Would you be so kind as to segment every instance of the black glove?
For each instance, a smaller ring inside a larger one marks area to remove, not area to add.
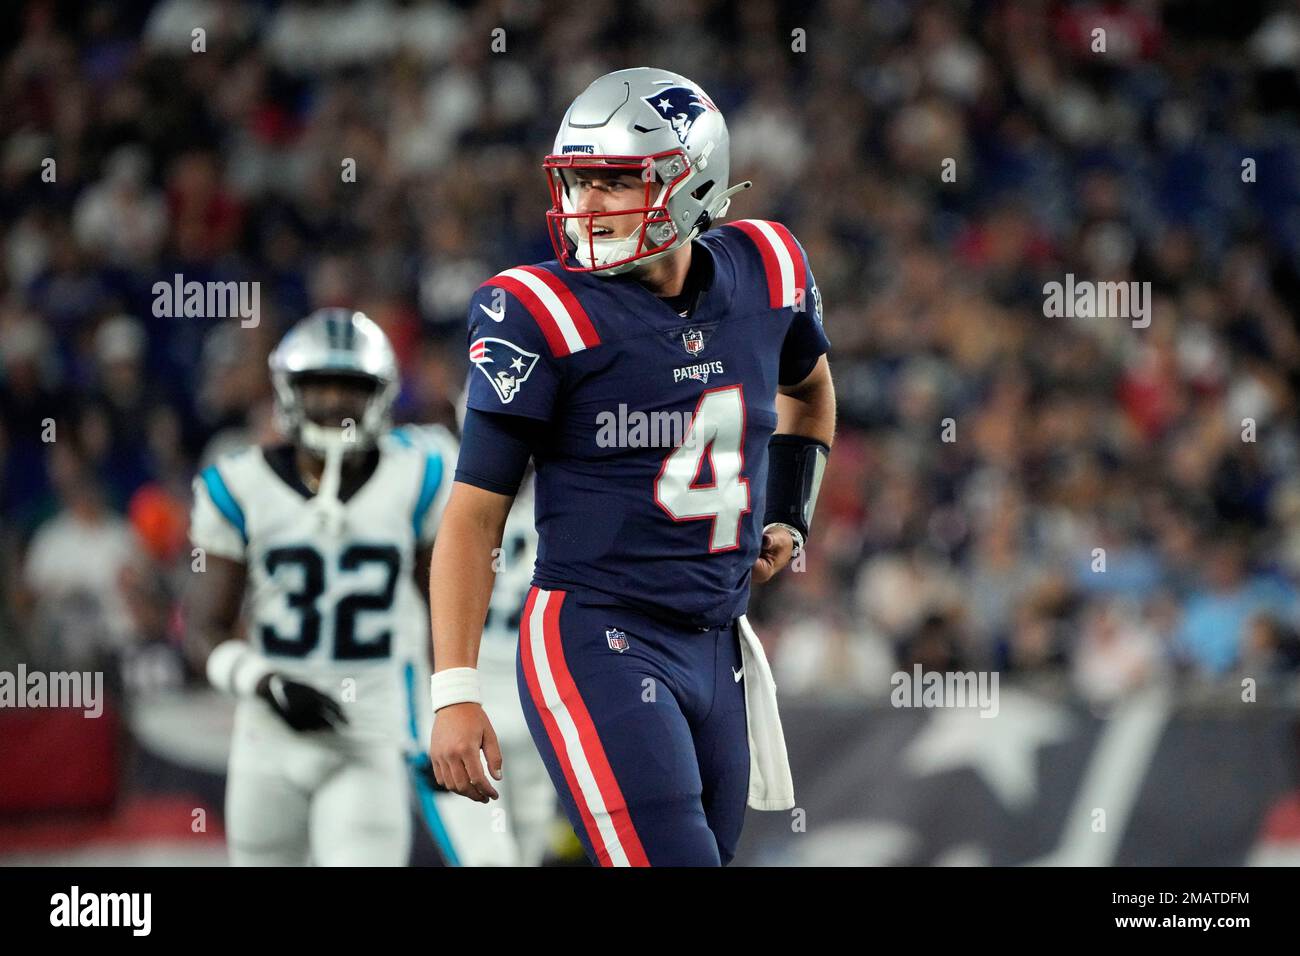
[[[425,785],[428,789],[438,792],[449,792],[446,787],[437,782],[432,763],[428,754],[424,752],[408,754],[407,758],[408,766],[419,782]]]
[[[348,723],[346,716],[337,702],[327,695],[306,684],[291,680],[278,674],[269,674],[259,682],[257,692],[291,728],[297,731],[311,731],[340,728]]]

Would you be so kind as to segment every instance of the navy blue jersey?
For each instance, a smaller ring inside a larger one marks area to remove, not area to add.
[[[540,588],[591,592],[588,596],[697,626],[717,625],[745,612],[751,569],[760,549],[769,438],[776,426],[776,388],[803,380],[829,346],[821,325],[821,303],[806,255],[789,231],[777,223],[745,219],[710,231],[695,240],[692,256],[710,256],[713,277],[686,318],[629,276],[607,277],[567,272],[555,261],[505,270],[478,288],[469,307],[469,408],[535,420],[535,515],[540,544],[533,582]]]

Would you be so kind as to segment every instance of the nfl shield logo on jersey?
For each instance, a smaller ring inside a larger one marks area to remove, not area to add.
[[[510,403],[531,373],[538,359],[538,354],[526,351],[503,339],[485,337],[477,339],[470,347],[469,354],[470,362],[481,371],[491,384],[503,404]]]
[[[608,628],[606,632],[607,643],[610,648],[620,653],[624,652],[628,648],[629,644],[626,633],[616,628]]]
[[[684,348],[690,355],[698,355],[703,349],[705,344],[703,331],[699,329],[690,329],[682,333],[682,340]]]

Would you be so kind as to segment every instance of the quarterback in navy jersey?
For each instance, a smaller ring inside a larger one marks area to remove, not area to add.
[[[433,557],[434,725],[430,754],[438,780],[448,789],[481,802],[497,798],[491,779],[501,779],[500,747],[481,704],[475,663],[492,584],[491,558],[528,460],[536,462],[535,519],[540,540],[531,589],[521,615],[517,678],[528,725],[571,822],[592,860],[600,865],[720,865],[733,857],[746,806],[783,807],[755,799],[747,715],[747,674],[741,626],[751,587],[781,570],[804,546],[834,429],[834,401],[819,296],[806,253],[784,225],[760,220],[719,221],[744,183],[728,187],[728,136],[721,112],[694,82],[666,71],[639,67],[602,76],[572,103],[545,164],[553,200],[547,219],[557,259],[504,270],[480,286],[469,307],[467,414],[455,481]]]

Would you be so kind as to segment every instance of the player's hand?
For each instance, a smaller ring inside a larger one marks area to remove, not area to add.
[[[448,792],[437,780],[430,757],[427,753],[421,752],[419,754],[408,754],[408,765],[413,773],[423,785],[427,786],[430,790],[438,792]]]
[[[273,673],[262,678],[257,687],[257,692],[290,727],[297,731],[313,731],[342,728],[348,721],[340,706],[334,699],[310,686]]]
[[[436,712],[430,746],[430,756],[437,783],[449,790],[484,804],[499,796],[484,769],[481,755],[485,757],[493,779],[501,780],[502,756],[496,735],[483,708],[477,703],[466,702],[443,707]]]
[[[761,551],[753,566],[752,573],[752,582],[762,584],[771,578],[789,563],[794,547],[794,541],[788,530],[778,527],[763,533]]]

